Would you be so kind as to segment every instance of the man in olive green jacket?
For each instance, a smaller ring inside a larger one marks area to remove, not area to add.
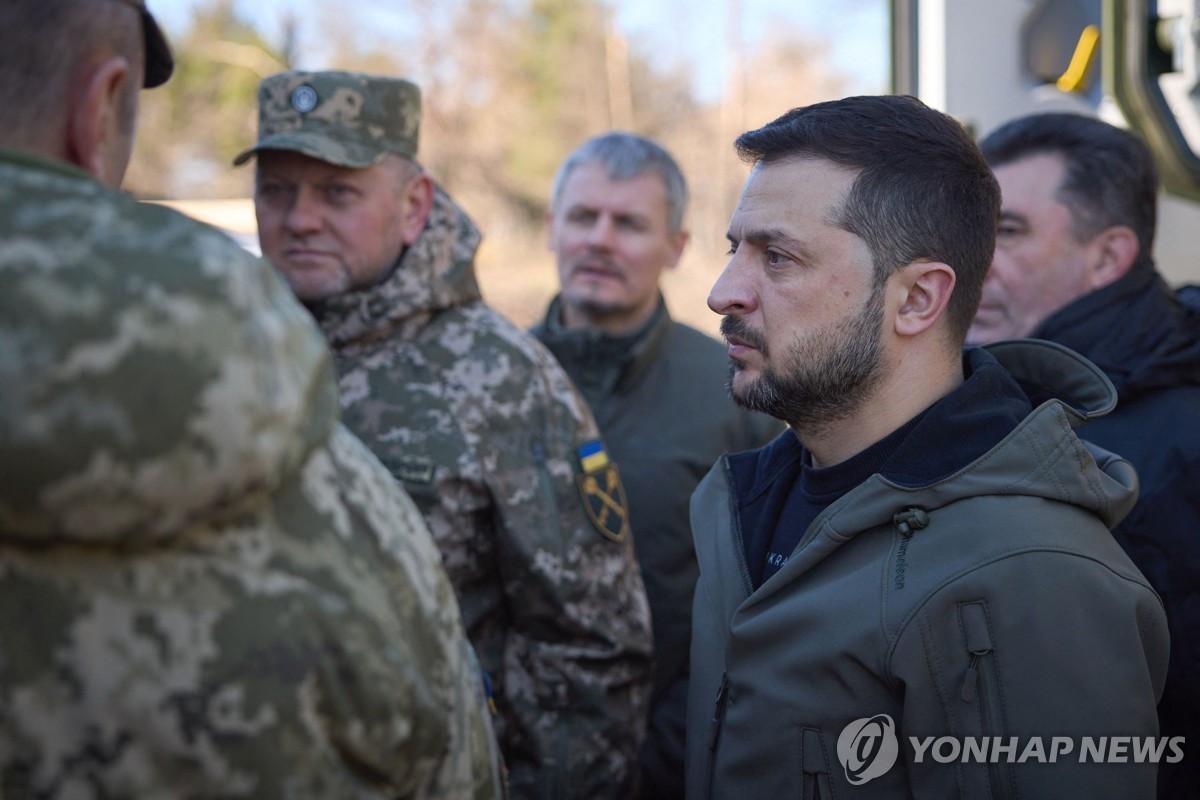
[[[1179,742],[1159,741],[1155,704],[1164,687],[1169,646],[1163,604],[1108,531],[1134,505],[1137,478],[1128,462],[1080,441],[1073,428],[1114,408],[1115,390],[1098,368],[1060,345],[1030,340],[962,350],[992,255],[1000,191],[976,145],[957,122],[911,97],[857,97],[794,110],[736,141],[742,156],[755,164],[729,226],[732,258],[710,293],[709,306],[723,314],[738,401],[788,419],[792,430],[763,449],[723,458],[696,491],[691,511],[701,573],[696,594],[688,725],[689,798],[803,797],[920,798],[1076,797],[1149,800],[1155,793],[1156,761],[1178,757]]]

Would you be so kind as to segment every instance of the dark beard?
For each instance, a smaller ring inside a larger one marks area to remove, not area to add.
[[[735,393],[732,380],[741,366],[736,360],[731,361],[729,391],[732,398],[743,407],[764,413],[786,422],[796,431],[813,430],[847,417],[858,409],[883,376],[882,353],[883,286],[876,286],[860,313],[842,321],[832,328],[796,336],[776,366],[768,364],[757,381]],[[740,338],[767,356],[762,334],[750,329],[741,318],[727,316],[721,322],[722,335]]]

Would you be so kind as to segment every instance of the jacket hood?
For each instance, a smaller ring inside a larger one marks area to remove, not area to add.
[[[310,309],[330,343],[336,349],[346,344],[373,341],[389,335],[399,327],[422,326],[428,318],[439,311],[468,304],[481,298],[474,267],[474,258],[481,240],[481,233],[470,219],[439,186],[435,186],[434,203],[424,228],[415,242],[406,249],[387,278],[379,284],[351,292],[311,305]]]
[[[296,473],[312,449],[328,438],[336,420],[336,389],[327,350],[310,318],[268,264],[252,257],[224,235],[165,208],[136,201],[47,162],[0,153],[0,270],[6,289],[0,296],[0,513],[0,538],[32,544],[63,542],[135,545],[151,543],[195,525],[230,517]]]
[[[890,523],[899,510],[915,508],[930,512],[965,498],[986,494],[1035,496],[1084,507],[1113,528],[1130,510],[1137,496],[1136,475],[1128,462],[1078,439],[1072,430],[1089,419],[1110,412],[1117,402],[1114,386],[1096,366],[1065,347],[1043,340],[1010,340],[964,351],[964,384],[929,408],[878,472],[830,506],[827,519],[833,535],[847,534]],[[755,524],[744,515],[783,472],[796,471],[802,448],[789,430],[764,449],[728,457],[728,474],[743,508],[743,527]]]
[[[899,482],[891,474],[895,461],[909,450],[904,445],[874,479],[908,493],[908,506],[931,511],[964,498],[988,494],[1018,494],[1071,504],[1094,513],[1110,530],[1129,513],[1137,497],[1137,476],[1129,462],[1080,440],[1073,431],[1089,419],[1109,413],[1118,402],[1115,387],[1098,367],[1073,351],[1051,342],[1032,340],[1008,340],[965,351],[970,370],[962,388],[940,401],[947,404],[961,400],[970,383],[1001,368],[1034,409],[991,448],[977,454],[967,453],[971,460],[949,474],[918,483]],[[1011,389],[1001,388],[1005,400],[1013,399]],[[920,447],[920,438],[913,437],[905,444]],[[897,509],[886,512],[889,523]],[[913,434],[922,434],[920,425]]]
[[[1095,363],[1111,378],[1121,399],[1127,401],[1146,393],[1184,385],[1200,385],[1200,309],[1182,301],[1153,269],[1146,268],[1128,274],[1112,284],[1084,296],[1047,318],[1032,335],[1066,345]]]

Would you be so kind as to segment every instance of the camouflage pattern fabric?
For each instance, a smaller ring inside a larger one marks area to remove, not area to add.
[[[341,71],[289,71],[267,77],[261,82],[258,92],[258,142],[235,158],[234,165],[241,165],[262,149],[278,149],[294,151],[344,167],[364,168],[380,162],[389,153],[408,158],[415,157],[418,148],[421,107],[420,91],[416,85],[403,79]]]
[[[330,360],[318,330],[271,268],[211,228],[104,188],[79,170],[29,156],[0,151],[0,464],[0,796],[7,798],[495,798],[502,792],[478,666],[464,635],[454,594],[418,510],[373,456],[337,422],[337,397]]]
[[[481,236],[466,215],[439,188],[426,228],[384,283],[326,301],[312,309],[334,349],[340,380],[344,421],[403,483],[427,519],[458,595],[469,636],[493,682],[499,714],[497,720],[513,798],[625,798],[630,794],[644,729],[651,672],[651,635],[648,605],[629,536],[610,538],[587,515],[581,499],[579,447],[599,439],[595,423],[563,371],[539,343],[481,302],[472,261]]]

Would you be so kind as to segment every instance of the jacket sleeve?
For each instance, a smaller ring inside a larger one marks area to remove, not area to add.
[[[965,797],[1076,797],[1124,799],[1155,797],[1156,764],[1135,755],[1135,740],[1160,748],[1155,704],[1163,689],[1168,651],[1167,627],[1160,601],[1138,573],[1116,553],[1112,566],[1071,553],[1042,550],[1013,553],[976,569],[937,592],[905,627],[892,656],[892,674],[901,684],[904,717],[899,726],[914,794],[916,798]],[[988,756],[966,755],[965,743],[971,739],[989,744]],[[1117,748],[1115,764],[1093,754],[1101,742]]]
[[[309,618],[327,637],[313,686],[314,702],[330,741],[346,762],[399,796],[432,800],[451,799],[490,800],[503,796],[497,748],[484,693],[482,673],[463,629],[458,606],[438,552],[414,503],[358,440],[340,427],[330,447],[332,469],[323,469],[317,458],[306,479],[306,501],[329,513],[334,523],[330,535],[341,533],[356,553],[360,576],[345,575],[341,591],[361,618],[373,619],[384,644],[360,641],[361,624],[323,625],[321,616]]]
[[[626,798],[632,791],[640,746],[644,736],[651,675],[651,638],[649,608],[629,533],[618,526],[624,497],[610,486],[606,498],[595,498],[600,516],[608,512],[609,536],[585,512],[580,484],[579,445],[598,440],[595,424],[558,366],[543,364],[541,407],[526,417],[540,422],[504,438],[503,450],[490,454],[489,484],[496,510],[497,556],[512,624],[504,645],[504,676],[499,699],[509,728],[503,738],[513,798]]]

